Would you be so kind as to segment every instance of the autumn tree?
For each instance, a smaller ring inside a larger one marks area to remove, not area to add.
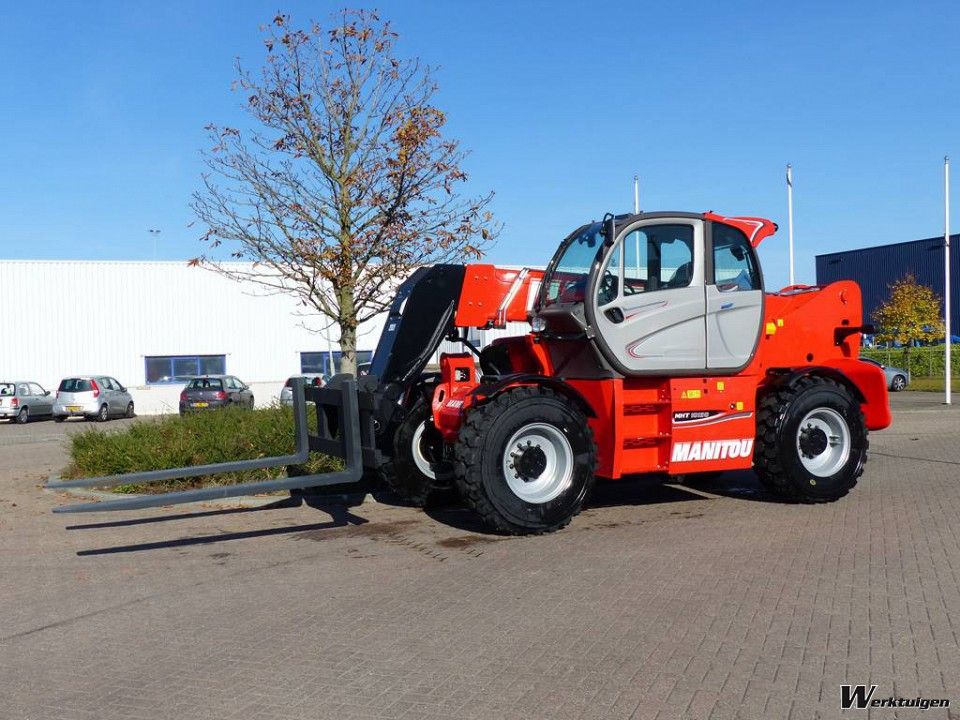
[[[430,68],[415,58],[401,58],[395,52],[396,32],[374,12],[344,10],[331,19],[329,26],[294,27],[288,15],[278,15],[263,30],[266,53],[264,66],[254,74],[238,61],[236,89],[244,95],[244,108],[252,120],[248,129],[209,125],[213,147],[203,154],[207,168],[191,206],[202,225],[208,249],[193,261],[234,279],[255,282],[270,289],[294,294],[307,312],[339,330],[343,372],[355,372],[357,327],[386,308],[394,286],[416,266],[477,257],[498,230],[488,210],[493,193],[470,198],[461,193],[468,176],[461,167],[466,154],[457,141],[444,136],[446,116],[434,103],[436,88]]]
[[[877,339],[882,342],[898,342],[904,346],[908,357],[914,341],[930,341],[942,338],[944,334],[944,324],[941,314],[941,300],[930,287],[918,283],[912,273],[907,275],[890,285],[890,294],[888,300],[874,311],[873,320],[878,327]]]

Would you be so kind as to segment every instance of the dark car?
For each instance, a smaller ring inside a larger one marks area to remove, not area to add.
[[[237,378],[229,375],[207,375],[193,378],[181,393],[179,403],[179,410],[181,414],[190,411],[198,411],[233,406],[254,408],[254,397],[248,386]]]

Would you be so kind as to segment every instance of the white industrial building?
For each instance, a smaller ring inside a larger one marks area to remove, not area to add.
[[[2,340],[0,344],[0,380],[32,380],[54,391],[63,377],[80,374],[102,374],[114,377],[131,390],[138,414],[175,412],[186,377],[203,373],[229,373],[250,384],[259,406],[275,401],[286,378],[302,372],[329,372],[331,360],[339,362],[338,332],[335,326],[324,332],[325,318],[306,315],[293,296],[273,293],[256,284],[235,282],[206,269],[188,266],[185,262],[0,260],[0,291],[2,295]],[[361,326],[357,344],[361,363],[374,351],[385,319],[383,314]],[[480,345],[505,331],[471,332],[471,336]],[[508,334],[527,332],[526,324],[514,323]],[[443,350],[462,351],[445,343]]]

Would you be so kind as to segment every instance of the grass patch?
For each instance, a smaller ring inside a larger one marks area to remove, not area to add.
[[[72,435],[70,442],[70,464],[62,474],[63,478],[82,478],[260,458],[268,456],[291,454],[295,451],[294,423],[292,409],[273,405],[269,408],[253,410],[234,408],[177,416],[166,416],[153,421],[139,422],[120,432],[106,432],[95,427]],[[216,485],[262,481],[285,476],[284,468],[269,468],[258,470],[168,481],[141,485],[122,485],[112,489],[115,493],[152,493]],[[300,468],[302,473],[319,473],[342,469],[342,462],[338,459],[315,453]],[[308,412],[311,428],[315,432],[315,413]]]
[[[945,381],[944,377],[913,377],[908,385],[906,389],[916,391],[936,391],[943,392],[945,389]],[[953,391],[960,391],[960,378],[952,378],[951,386]]]

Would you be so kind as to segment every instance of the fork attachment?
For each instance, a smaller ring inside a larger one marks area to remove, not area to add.
[[[293,379],[293,403],[296,443],[294,454],[230,462],[71,480],[51,480],[44,486],[48,489],[92,488],[111,487],[124,484],[143,484],[215,474],[298,465],[307,461],[312,449],[343,458],[346,466],[340,471],[308,475],[299,475],[273,480],[212,487],[62,506],[53,509],[57,513],[72,513],[138,509],[256,494],[267,492],[354,483],[362,477],[365,454],[369,465],[375,463],[376,450],[372,446],[370,432],[361,433],[361,412],[356,381],[351,375],[334,378],[330,386],[321,388],[305,387],[302,377]],[[319,435],[310,435],[308,428],[306,402],[309,398],[316,406]],[[371,424],[369,418],[365,418],[364,427]],[[369,409],[365,407],[363,414],[369,416]],[[364,448],[364,443],[371,443],[370,447]]]

